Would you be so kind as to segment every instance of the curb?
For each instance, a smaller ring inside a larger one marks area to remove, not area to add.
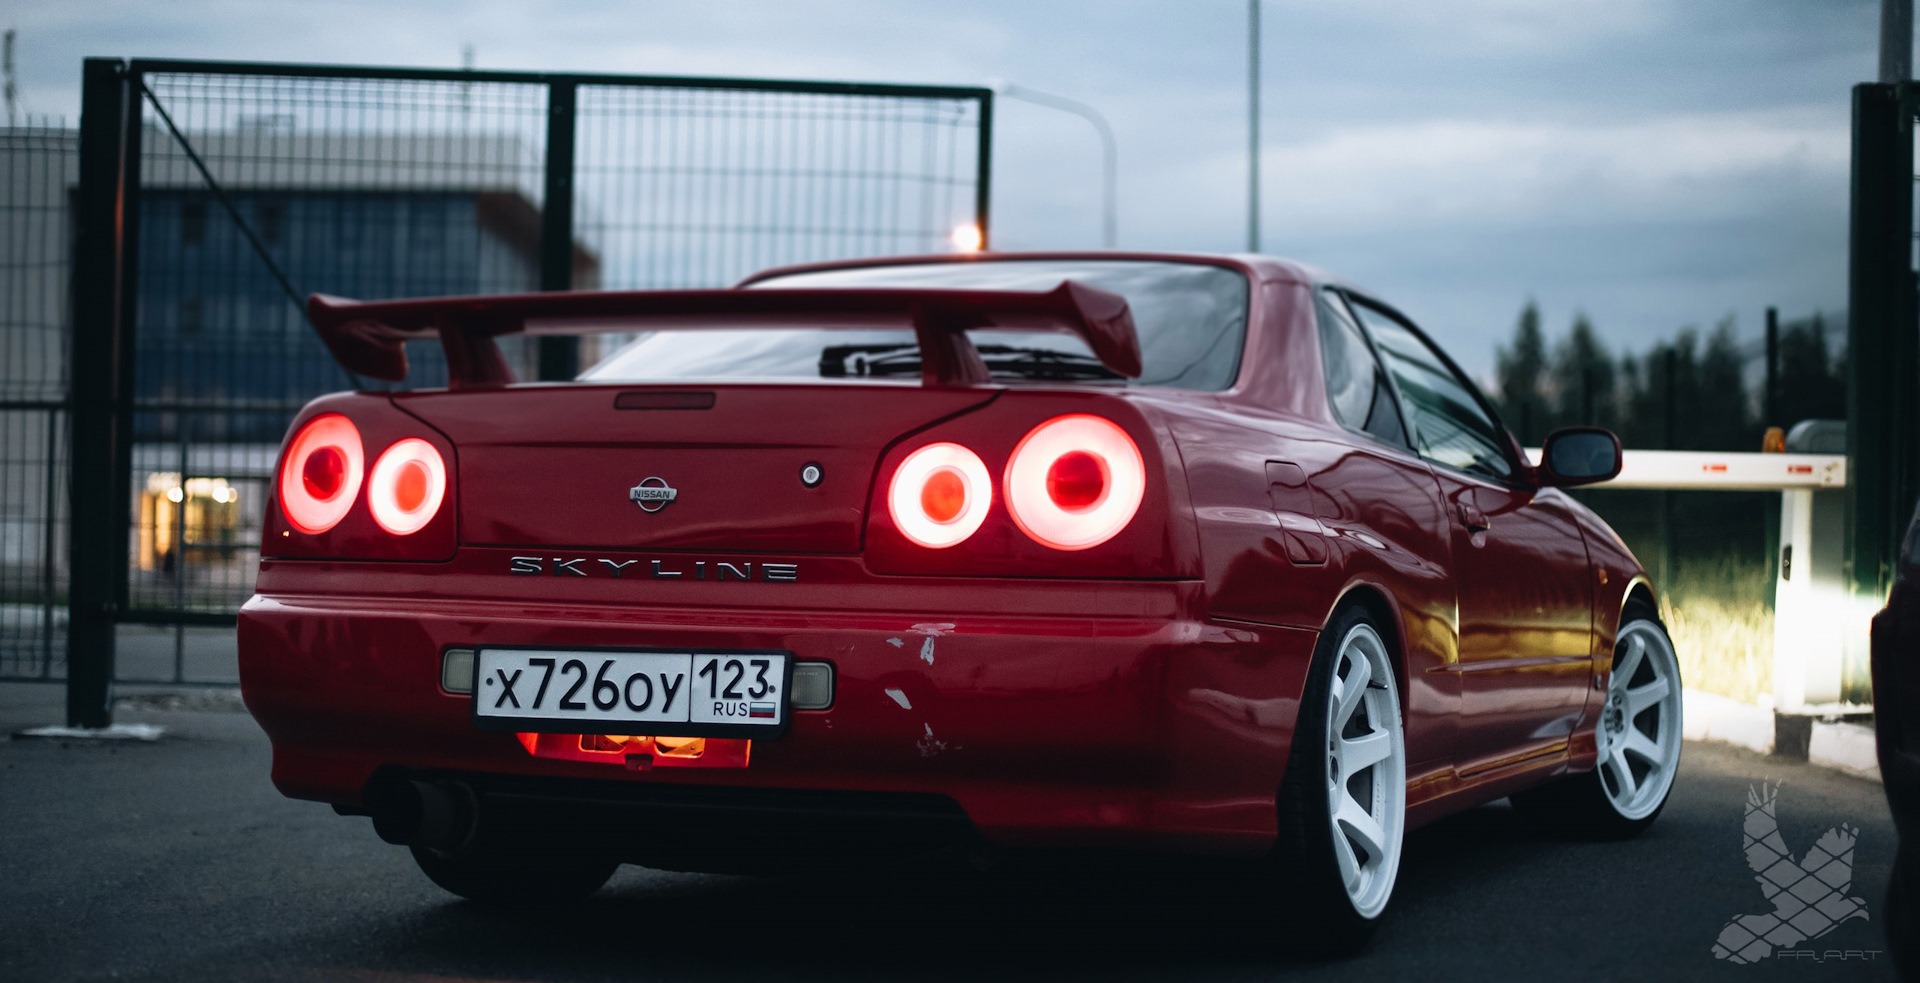
[[[1683,737],[1688,740],[1725,743],[1766,754],[1778,754],[1872,781],[1881,781],[1877,760],[1874,728],[1858,723],[1779,714],[1769,706],[1750,704],[1708,692],[1688,689],[1683,691]]]
[[[1757,706],[1701,690],[1683,689],[1683,737],[1689,740],[1727,743],[1765,754],[1773,753],[1775,746],[1775,715],[1770,707]]]
[[[1878,766],[1874,729],[1861,724],[1842,721],[1832,723],[1815,720],[1812,725],[1808,751],[1808,762],[1877,782],[1883,781]]]

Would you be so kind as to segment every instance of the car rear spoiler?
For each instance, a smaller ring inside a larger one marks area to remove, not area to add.
[[[450,385],[457,387],[511,384],[514,378],[494,339],[509,334],[564,335],[661,330],[766,328],[913,328],[920,348],[923,383],[929,386],[965,386],[986,383],[989,372],[965,331],[983,328],[1066,331],[1083,339],[1101,364],[1125,377],[1138,377],[1142,370],[1139,341],[1126,300],[1119,295],[1067,280],[1045,292],[935,289],[740,289],[555,293],[364,302],[318,294],[309,297],[308,316],[335,360],[353,374],[397,382],[408,375],[405,341],[438,338],[446,354]]]

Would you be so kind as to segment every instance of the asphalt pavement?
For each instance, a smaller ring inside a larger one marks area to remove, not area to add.
[[[418,873],[405,850],[379,842],[366,819],[338,818],[326,806],[282,799],[270,784],[267,740],[229,696],[145,697],[117,719],[164,725],[168,735],[154,744],[23,740],[0,743],[0,979],[277,980],[423,981],[819,979],[1174,979],[1828,980],[1893,979],[1879,919],[1896,840],[1879,785],[1801,764],[1709,744],[1687,744],[1675,797],[1648,835],[1628,843],[1574,843],[1540,835],[1498,802],[1412,833],[1388,921],[1362,957],[1329,963],[1306,955],[1240,881],[1211,875],[1135,870],[821,876],[781,881],[623,869],[589,904],[563,913],[505,915],[445,895]],[[1797,857],[1834,826],[1857,829],[1850,896],[1862,898],[1868,915],[1755,966],[1716,960],[1712,946],[1731,918],[1771,910],[1748,868],[1741,834],[1751,788],[1777,781],[1778,831]],[[0,732],[59,721],[59,686],[0,684]]]

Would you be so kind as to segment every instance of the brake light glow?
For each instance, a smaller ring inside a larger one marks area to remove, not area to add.
[[[1139,508],[1145,489],[1144,461],[1128,432],[1105,418],[1089,414],[1069,414],[1045,421],[1027,434],[1014,451],[1005,475],[1005,494],[1009,512],[1017,526],[1037,543],[1059,550],[1083,550],[1105,543],[1127,526]]]
[[[363,478],[364,454],[358,429],[346,416],[332,413],[315,417],[295,435],[282,462],[278,485],[281,509],[291,525],[305,534],[325,533],[345,517],[358,494]]]
[[[951,547],[968,539],[983,523],[991,506],[992,480],[983,462],[974,452],[956,443],[937,443],[922,447],[909,454],[895,472],[888,493],[889,512],[897,528],[906,538],[919,545],[935,549]]]
[[[388,447],[375,463],[368,481],[368,502],[374,520],[382,529],[396,536],[410,535],[426,526],[438,512],[444,500],[447,482],[445,463],[438,450],[431,443],[419,438],[405,438]]]

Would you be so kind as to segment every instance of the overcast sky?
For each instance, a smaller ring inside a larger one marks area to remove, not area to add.
[[[1862,0],[1268,0],[1264,9],[1263,220],[1265,250],[1310,262],[1367,285],[1433,331],[1471,370],[1485,374],[1526,298],[1537,298],[1555,336],[1583,309],[1612,346],[1639,349],[1685,325],[1709,326],[1730,314],[1752,339],[1769,304],[1791,317],[1844,308],[1851,85],[1874,78],[1879,3]],[[1110,117],[1120,144],[1119,231],[1121,247],[1241,251],[1246,238],[1246,3],[1241,0],[941,0],[663,2],[602,0],[247,3],[239,0],[15,0],[0,22],[17,29],[20,90],[26,109],[77,118],[80,59],[91,54],[456,67],[468,42],[482,68],[785,77],[970,84],[997,78],[1083,100]],[[1098,143],[1080,119],[1004,99],[998,108],[993,217],[998,249],[1098,246],[1100,232]]]

